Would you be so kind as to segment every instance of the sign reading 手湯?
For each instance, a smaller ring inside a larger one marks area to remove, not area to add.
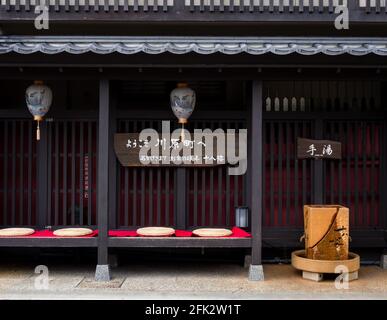
[[[300,159],[342,159],[342,147],[340,142],[327,140],[314,140],[302,138],[297,138],[297,158]]]

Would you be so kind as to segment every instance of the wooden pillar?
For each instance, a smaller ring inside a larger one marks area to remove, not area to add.
[[[249,156],[249,185],[250,189],[249,193],[250,197],[249,201],[251,213],[251,229],[253,238],[252,241],[252,253],[250,271],[249,276],[250,280],[264,280],[262,265],[262,200],[263,184],[262,180],[263,164],[263,126],[262,81],[252,81],[252,97],[250,117],[249,144],[250,149]]]
[[[46,227],[47,218],[48,210],[48,190],[47,186],[48,180],[48,157],[47,151],[48,149],[47,129],[47,125],[44,121],[40,123],[41,139],[35,143],[37,143],[37,189],[38,195],[37,200],[37,226],[40,230]],[[35,121],[33,125],[36,125]]]
[[[98,264],[96,270],[95,279],[98,281],[110,281],[110,275],[108,261],[108,233],[109,199],[109,146],[111,142],[109,124],[110,126],[110,116],[109,81],[105,79],[101,79],[99,87],[99,111],[98,134],[98,146],[97,189],[97,203],[98,225],[99,232],[98,239]]]

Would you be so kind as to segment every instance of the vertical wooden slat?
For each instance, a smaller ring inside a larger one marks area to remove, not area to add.
[[[291,193],[290,186],[291,178],[290,173],[291,175],[290,169],[291,171],[290,164],[291,157],[290,148],[290,136],[291,138],[290,124],[288,121],[286,124],[286,218],[285,222],[288,226],[290,222],[290,207]]]
[[[123,169],[124,173],[124,225],[127,226],[129,225],[129,208],[128,204],[129,200],[129,172],[131,169],[126,167]],[[125,123],[125,132],[129,132],[129,123],[127,120]],[[133,215],[135,215],[135,212],[133,212]]]
[[[201,195],[202,202],[201,205],[201,225],[205,225],[206,223],[206,218],[205,220],[206,212],[206,171],[207,171],[206,169],[202,169],[202,175],[201,180],[202,178]]]
[[[26,0],[25,3],[25,7],[24,8],[26,12],[29,12],[30,10],[30,0]]]
[[[289,0],[289,13],[293,13],[294,11],[294,0]]]
[[[32,121],[29,121],[28,124],[28,172],[27,193],[27,199],[28,221],[28,225],[32,226],[32,191],[33,193],[32,186],[32,163],[33,159],[32,140]],[[51,186],[49,186],[49,190],[51,193]],[[48,166],[49,170],[51,169],[51,165]],[[49,195],[48,199],[51,200],[51,198]],[[49,206],[50,210],[51,212],[51,206]],[[51,152],[48,154],[51,155]],[[51,174],[48,176],[51,177]],[[51,139],[51,135],[50,133],[50,137]]]
[[[146,170],[143,168],[141,168],[141,225],[144,226],[145,224],[145,201],[146,197],[145,190],[145,174]]]
[[[254,12],[255,5],[254,4],[254,0],[250,0],[249,3],[249,12],[252,13]]]
[[[280,13],[283,13],[284,11],[284,0],[279,0],[279,8],[278,9]]]
[[[24,162],[24,121],[20,121],[19,151],[19,190],[18,194],[19,198],[19,225],[23,225],[25,224],[24,219],[24,166],[23,168]]]
[[[274,12],[274,0],[269,0],[269,12],[272,13]]]
[[[47,198],[48,194],[47,185],[48,176],[47,163],[47,126],[45,122],[41,122],[40,126],[41,134],[41,138],[37,146],[38,147],[37,152],[37,191],[38,195],[37,204],[37,227],[41,228],[45,227],[47,219],[48,209],[47,205],[48,203]]]
[[[204,4],[204,0],[200,0],[200,4],[199,8],[200,12],[204,12],[205,8]]]
[[[17,122],[13,120],[12,125],[12,168],[11,173],[12,171],[11,188],[11,219],[12,225],[15,225],[16,219],[16,130]]]
[[[214,168],[210,168],[210,204],[209,202],[210,208],[210,213],[209,211],[210,217],[210,225],[213,226],[214,224]]]
[[[160,226],[161,224],[161,169],[159,168],[157,168],[157,225]]]
[[[375,155],[377,151],[375,144],[375,131],[376,127],[375,123],[371,123],[370,134],[370,147],[371,157],[370,178],[370,191],[371,195],[370,200],[370,224],[371,226],[375,226],[375,216],[376,212],[375,207],[376,202],[375,191],[376,182],[375,169]]]
[[[134,0],[133,10],[134,12],[138,12],[139,8],[139,5],[138,0]]]
[[[80,224],[84,224],[84,209],[83,211],[84,203],[84,130],[85,122],[81,121],[80,123],[80,127],[79,138],[80,136],[79,145],[79,154],[78,158],[79,164],[79,187],[78,185],[79,191],[78,195],[79,197],[79,222]]]
[[[71,224],[74,225],[75,223],[75,198],[76,186],[75,182],[76,174],[75,168],[76,170],[76,158],[75,151],[76,153],[75,144],[75,135],[76,127],[74,119],[71,123],[72,124],[71,131]]]
[[[194,12],[195,10],[194,0],[190,0],[190,12]],[[225,0],[220,0],[223,1]]]
[[[218,210],[217,225],[221,225],[223,224],[222,219],[222,211],[223,197],[222,199],[223,188],[222,183],[223,185],[223,179],[222,175],[223,167],[221,166],[219,167],[218,168]]]
[[[59,164],[60,154],[59,133],[59,123],[56,123],[55,126],[55,178],[55,189],[54,187],[55,193],[54,192],[55,197],[54,202],[55,203],[54,216],[54,221],[55,225],[59,225],[59,198],[60,194],[59,175]]]
[[[334,8],[333,1],[335,0],[329,0],[329,13],[333,13],[334,12]]]
[[[63,202],[62,203],[62,208],[63,224],[67,226],[67,190],[68,192],[67,185],[67,180],[68,150],[67,140],[68,130],[68,122],[64,120],[63,141],[63,152],[62,159],[63,181],[63,187],[62,198]]]
[[[133,182],[132,180],[133,186],[132,204],[133,220],[133,225],[136,226],[137,226],[138,221],[137,220],[137,213],[138,215],[137,208],[138,191],[137,188],[137,175],[138,171],[136,167],[132,170]],[[137,121],[135,121],[133,125],[134,132],[137,132],[138,130],[137,125]]]
[[[367,220],[368,216],[367,211],[367,129],[368,125],[365,123],[363,123],[361,137],[362,135],[362,142],[361,146],[362,154],[362,204],[362,225],[365,226],[367,225]]]
[[[319,0],[319,13],[323,13],[324,11],[324,0]]]
[[[47,183],[47,188],[48,192],[47,199],[48,214],[47,219],[48,226],[52,226],[52,221],[53,223],[52,216],[52,179],[53,175],[52,170],[52,156],[53,152],[52,150],[53,144],[52,139],[53,141],[53,134],[52,130],[53,124],[52,122],[48,122],[47,125],[47,178],[48,176]]]
[[[276,220],[275,217],[275,196],[274,179],[275,159],[274,160],[275,150],[274,151],[275,143],[275,123],[271,121],[270,126],[270,225],[273,225]]]
[[[302,203],[305,204],[308,202],[307,195],[307,160],[303,160],[302,163]],[[303,137],[307,137],[307,127],[306,123],[303,123],[302,127]]]
[[[346,189],[347,207],[348,205],[352,210],[351,192],[351,162],[352,156],[350,150],[351,147],[350,142],[351,123],[347,121],[346,126],[346,151],[347,149],[346,155],[347,159],[346,164],[346,183],[347,191]],[[350,214],[351,221],[354,213],[353,210],[349,211],[353,213],[352,214]]]
[[[283,176],[282,178],[283,172],[283,153],[282,155],[283,149],[283,129],[284,123],[280,122],[278,128],[278,147],[277,160],[278,166],[277,164],[278,172],[278,221],[280,225],[283,225],[284,221],[283,216]]]
[[[8,166],[9,158],[8,160],[9,155],[8,150],[8,127],[9,121],[5,120],[4,123],[4,128],[3,139],[4,143],[3,156],[4,161],[3,164],[3,221],[4,225],[8,225],[8,174],[8,170],[9,170]]]
[[[300,225],[301,221],[301,217],[299,205],[299,163],[297,158],[295,154],[294,156],[294,198],[295,218],[295,223],[296,225]],[[299,134],[299,124],[297,121],[294,125],[294,143],[296,144],[297,139]]]
[[[264,12],[264,8],[265,10],[264,5],[264,0],[260,0],[259,5],[259,12],[262,12],[260,13]]]
[[[92,225],[92,214],[93,206],[92,208],[93,188],[93,172],[92,168],[93,156],[94,152],[93,151],[93,143],[92,145],[93,137],[93,126],[91,120],[88,124],[88,192],[87,190],[88,196],[88,216],[87,221],[88,225]]]
[[[339,169],[338,170],[338,189],[339,203],[342,204],[343,202],[343,158],[341,158],[338,162]],[[339,122],[339,136],[342,140],[344,136],[343,129],[343,122]]]
[[[336,177],[335,168],[335,163],[334,161],[330,161],[329,163],[330,167],[330,175],[331,173],[330,180],[330,203],[336,203],[335,196],[336,193],[334,189],[335,181],[335,175]],[[334,135],[334,123],[331,122],[327,125],[329,125],[328,131],[332,137],[333,133]]]
[[[219,10],[220,12],[224,12],[225,4],[224,5],[224,0],[220,0]],[[191,0],[192,3],[194,0]]]
[[[166,198],[165,205],[165,225],[169,225],[170,221],[169,216],[170,218],[170,170],[168,167],[165,172],[165,200]]]
[[[186,168],[179,167],[178,169],[177,167],[176,194],[175,192],[176,198],[176,224],[177,228],[181,229],[185,229],[186,227],[186,187],[187,185]]]
[[[198,226],[198,187],[198,169],[196,168],[193,169],[194,177],[194,191],[193,189],[194,194],[193,195],[194,199],[193,208],[194,218],[193,222],[194,226]]]
[[[234,0],[230,0],[229,8],[229,12],[234,12]]]
[[[356,212],[355,223],[357,225],[360,223],[361,219],[361,214],[359,208],[359,149],[358,142],[359,144],[358,137],[358,129],[361,128],[361,123],[359,127],[359,123],[355,123],[355,124],[353,132],[354,138],[353,136],[354,148],[354,157],[355,155],[354,164],[355,171],[354,174],[354,180],[355,212]]]
[[[74,10],[75,12],[79,12],[79,0],[75,0],[74,6]]]
[[[226,219],[226,226],[230,226],[231,220],[231,214],[230,201],[231,203],[230,194],[230,175],[226,169],[225,177],[226,179]],[[228,130],[230,127],[230,123],[228,123],[227,128]],[[234,221],[231,222],[234,224]]]
[[[152,225],[154,224],[154,220],[153,218],[154,214],[153,209],[153,199],[154,195],[153,180],[153,176],[154,170],[152,169],[148,170],[147,169],[148,175],[148,201],[149,199],[148,206],[148,217],[150,225]]]

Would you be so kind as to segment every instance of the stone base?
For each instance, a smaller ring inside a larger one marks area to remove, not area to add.
[[[380,268],[381,266],[381,268],[386,270],[387,268],[387,254],[383,254],[381,257]]]
[[[323,274],[321,273],[317,273],[305,271],[303,271],[302,274],[303,279],[311,280],[317,282],[319,282],[323,280]]]
[[[97,265],[95,275],[95,281],[108,282],[111,280],[110,273],[110,269],[109,265]]]
[[[264,281],[264,275],[263,266],[261,265],[250,265],[249,270],[249,280],[252,281]]]

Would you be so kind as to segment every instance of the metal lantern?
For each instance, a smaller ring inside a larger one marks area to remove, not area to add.
[[[33,85],[29,86],[26,90],[26,103],[28,108],[30,112],[33,116],[35,121],[37,121],[37,134],[36,136],[37,140],[40,140],[40,123],[45,115],[49,110],[52,102],[52,91],[48,86],[44,85],[42,81],[35,81]]]
[[[236,222],[235,222],[237,227],[243,228],[247,228],[249,224],[249,208],[247,207],[236,207],[235,210],[235,216]]]
[[[196,101],[196,95],[194,91],[188,87],[188,83],[178,83],[177,88],[172,91],[170,95],[170,99],[172,111],[178,119],[178,121],[182,126],[182,140],[184,140],[184,126],[188,121],[189,118],[192,114],[194,110]]]

